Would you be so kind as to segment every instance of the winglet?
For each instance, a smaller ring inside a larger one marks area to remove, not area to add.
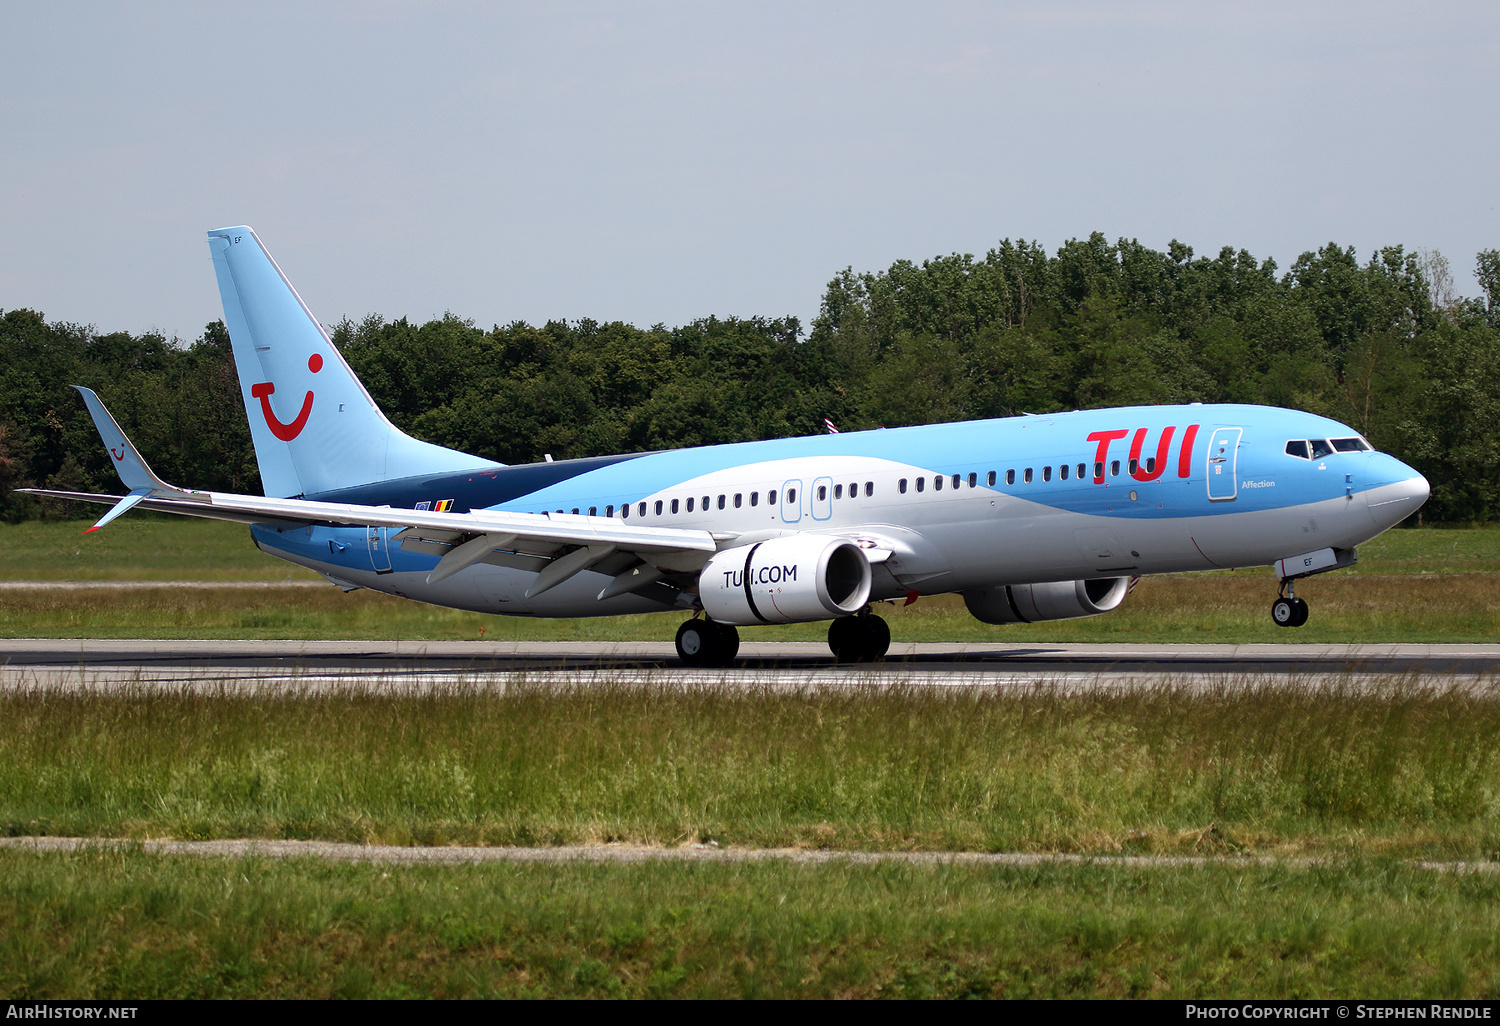
[[[182,490],[166,483],[154,474],[96,394],[88,388],[74,385],[84,400],[98,432],[111,457],[111,462],[122,482],[131,491],[83,534],[90,533],[101,528],[152,494],[184,494]]]

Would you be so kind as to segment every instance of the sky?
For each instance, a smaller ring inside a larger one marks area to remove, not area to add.
[[[457,315],[483,326],[558,319],[680,325],[704,316],[797,316],[809,327],[827,282],[846,266],[862,272],[951,253],[983,254],[1003,238],[1034,240],[1050,250],[1095,231],[1163,250],[1174,238],[1211,257],[1227,244],[1288,268],[1299,254],[1333,241],[1367,260],[1380,245],[1439,251],[1451,261],[1459,294],[1475,295],[1474,254],[1500,245],[1496,168],[1500,166],[1500,5],[1486,2],[1195,2],[657,3],[44,3],[0,1],[0,309],[35,308],[51,320],[194,339],[221,311],[204,231],[224,225],[252,225],[319,320]]]

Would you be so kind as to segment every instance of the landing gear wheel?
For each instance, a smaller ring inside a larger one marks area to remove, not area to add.
[[[689,666],[706,665],[714,650],[715,633],[712,629],[713,625],[711,621],[693,619],[683,622],[678,629],[676,636],[676,648],[680,659]]]
[[[869,614],[837,619],[830,624],[828,639],[829,647],[838,663],[873,662],[883,658],[890,644],[890,633],[888,625],[882,618]]]
[[[738,632],[732,625],[722,624],[706,619],[692,619],[685,622],[679,627],[676,638],[677,652],[682,661],[689,666],[721,667],[729,665],[737,654],[739,646]]]
[[[829,626],[828,637],[828,645],[838,663],[854,662],[859,660],[861,633],[858,617],[846,617],[832,621]]]
[[[883,659],[890,645],[891,637],[889,626],[880,616],[867,615],[859,618],[862,622],[862,639],[864,647],[864,661],[875,662]]]
[[[1283,627],[1300,627],[1307,622],[1309,615],[1309,607],[1305,600],[1293,597],[1280,597],[1273,603],[1272,612],[1272,618],[1277,625]]]
[[[733,625],[717,623],[713,623],[716,635],[715,661],[709,665],[720,667],[727,667],[732,664],[737,655],[740,644],[740,640],[737,629]]]

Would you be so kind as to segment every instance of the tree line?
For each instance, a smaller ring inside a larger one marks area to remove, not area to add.
[[[420,324],[374,316],[334,324],[329,334],[392,421],[413,435],[509,464],[822,432],[826,416],[844,430],[1136,404],[1243,401],[1309,410],[1345,422],[1428,476],[1434,491],[1423,516],[1430,522],[1490,521],[1500,517],[1500,251],[1477,254],[1478,299],[1456,295],[1449,263],[1439,254],[1386,246],[1361,264],[1353,248],[1331,244],[1300,256],[1288,271],[1229,246],[1208,258],[1175,241],[1164,252],[1097,233],[1049,252],[1034,242],[1003,241],[981,258],[958,254],[861,273],[846,268],[829,282],[810,332],[795,318],[704,318],[676,328],[581,321],[482,327],[452,315]],[[27,485],[117,493],[119,485],[72,383],[94,387],[161,477],[192,487],[256,493],[259,481],[226,329],[217,321],[191,342],[49,321],[33,310],[0,312],[0,518],[48,516],[49,508],[10,489]]]

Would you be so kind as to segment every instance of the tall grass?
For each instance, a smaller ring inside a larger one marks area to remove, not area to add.
[[[703,840],[754,846],[1099,852],[1346,851],[1473,858],[1500,854],[1500,695],[1497,690],[1402,679],[1371,693],[1348,683],[1254,682],[1068,694],[1042,685],[1022,692],[884,686],[786,691],[772,688],[569,685],[518,679],[497,690],[473,685],[417,695],[375,686],[256,694],[148,687],[63,693],[19,688],[0,695],[0,820],[12,834],[295,837],[402,843],[554,844],[622,840],[660,845]]]
[[[64,855],[0,850],[0,992],[9,998],[328,997],[856,997],[1493,998],[1500,990],[1500,880],[1489,874],[1440,874],[1391,864],[1343,862],[1311,869],[1233,865],[1135,870],[1113,865],[1000,867],[823,864],[380,866],[149,856],[136,851],[103,849]]]

